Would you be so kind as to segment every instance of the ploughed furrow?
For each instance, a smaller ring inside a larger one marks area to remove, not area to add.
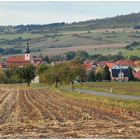
[[[28,92],[27,96],[28,98],[32,103],[33,104],[34,104],[36,108],[38,111],[38,112],[40,115],[42,119],[42,120],[52,118],[53,120],[52,115],[48,109],[48,108],[47,104],[43,104],[39,99],[38,101],[38,97],[39,96],[38,94],[37,91],[35,94],[33,91],[29,91],[31,92]],[[35,96],[37,95],[38,95],[38,96]]]
[[[11,114],[9,116],[9,121],[14,123],[16,125],[18,122],[19,124],[20,116],[20,102],[19,97],[20,95],[18,90],[14,91],[16,92],[15,101],[11,109]]]
[[[8,94],[12,92],[13,91],[7,91],[9,92],[4,92],[0,93],[0,105],[8,95]]]
[[[132,123],[129,118],[125,117],[121,114],[117,116],[117,114],[126,112],[118,109],[117,108],[104,106],[105,105],[91,100],[74,98],[74,97],[69,98],[66,96],[64,96],[58,92],[55,92],[48,89],[30,89],[32,88],[24,89],[14,89],[13,91],[11,87],[11,91],[7,89],[7,92],[2,92],[0,96],[0,138],[104,138],[128,138],[126,137],[133,138],[140,138],[139,128],[140,124],[139,120],[135,119],[135,122]],[[118,110],[115,113],[111,110]]]
[[[40,113],[39,112],[35,106],[35,104],[34,106],[30,100],[29,100],[27,95],[29,91],[25,90],[20,90],[20,99],[21,105],[20,109],[21,107],[20,117],[20,121],[25,123],[29,123],[35,121],[37,121],[41,119]]]
[[[12,107],[14,106],[15,102],[16,92],[14,91],[12,91],[8,93],[7,92],[6,96],[4,96],[3,100],[0,105],[0,124],[6,123],[10,122],[10,119],[8,119],[10,115],[12,112]]]
[[[50,94],[49,102],[50,100],[50,102],[55,104],[55,105],[59,106],[59,110],[61,111],[61,115],[58,116],[64,116],[68,118],[66,119],[76,119],[74,120],[79,119],[77,120],[82,119],[82,120],[87,118],[88,120],[88,118],[93,119],[99,118],[100,116],[100,120],[102,118],[103,114],[106,115],[108,114],[106,114],[101,111],[97,110],[98,107],[96,108],[95,109],[96,103],[93,107],[93,102],[87,101],[86,102],[81,100],[79,102],[78,98],[77,100],[73,99],[68,99],[62,96],[58,96],[61,94],[57,93],[51,93],[49,90],[48,93],[45,89],[44,92],[42,89],[41,93],[44,93],[46,96],[46,94]],[[73,113],[72,115],[71,111],[72,109]],[[116,118],[114,120],[117,121]],[[110,119],[113,120],[112,118]],[[108,117],[107,119],[109,119]],[[105,119],[105,116],[104,117]]]
[[[42,105],[43,109],[44,107],[44,112],[42,109],[42,116],[47,119],[53,120],[57,120],[56,117],[57,119],[57,114],[55,113],[58,113],[54,110],[57,110],[57,112],[59,108],[54,104],[48,100],[51,99],[47,97],[47,98],[43,96],[42,97],[42,92],[40,93],[36,90],[37,91],[33,90],[30,94],[30,95],[32,98],[33,99],[39,104]],[[46,108],[46,113],[45,111]]]
[[[57,121],[58,120],[62,121],[68,119],[79,119],[82,114],[82,112],[81,108],[73,105],[68,104],[65,102],[65,98],[60,96],[56,94],[56,96],[52,96],[55,94],[49,91],[45,92],[47,91],[34,91],[34,96],[37,92],[39,95],[40,101],[44,102],[44,104],[49,103],[48,109],[51,106],[49,105],[53,105],[53,112],[51,108],[51,112],[55,113],[57,117]],[[48,95],[46,96],[46,94],[48,94],[51,96],[48,98]],[[74,111],[72,115],[71,110],[73,110]]]

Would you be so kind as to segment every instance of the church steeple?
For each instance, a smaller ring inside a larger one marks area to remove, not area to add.
[[[27,40],[27,45],[25,51],[25,60],[31,61],[30,60],[30,51],[29,46],[29,42]]]
[[[29,42],[27,40],[27,45],[25,50],[25,54],[28,53],[29,55],[30,51],[29,46]]]

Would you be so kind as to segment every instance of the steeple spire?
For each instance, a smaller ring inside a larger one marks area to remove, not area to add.
[[[27,40],[27,45],[25,51],[25,60],[31,61],[30,60],[30,53],[29,44]]]
[[[29,43],[27,40],[27,45],[25,50],[25,54],[30,54]]]

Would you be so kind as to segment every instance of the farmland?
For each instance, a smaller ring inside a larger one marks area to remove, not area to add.
[[[51,89],[44,86],[31,87],[29,88],[23,86],[7,85],[2,85],[0,89],[0,138],[140,138],[140,131],[139,126],[140,124],[139,119],[140,114],[139,111],[120,107],[108,105],[98,100],[94,96],[88,95],[81,95],[77,93],[65,93],[62,91],[51,88]]]
[[[130,51],[131,50],[126,50],[124,47],[128,44],[133,43],[131,42],[135,41],[139,42],[140,34],[139,30],[135,30],[130,28],[122,28],[118,29],[99,29],[91,30],[90,32],[86,31],[61,31],[57,33],[27,33],[5,34],[1,34],[0,37],[0,47],[3,48],[15,48],[24,50],[26,44],[26,40],[29,39],[30,41],[30,46],[32,51],[32,55],[38,55],[41,53],[44,55],[48,55],[50,56],[64,53],[70,50],[72,51],[82,50],[80,49],[85,50],[91,54],[115,54],[119,52],[123,52],[121,53],[126,56],[135,55],[135,53],[136,52],[139,51],[140,46],[137,47]],[[136,55],[140,56],[139,55],[139,53],[136,53]]]

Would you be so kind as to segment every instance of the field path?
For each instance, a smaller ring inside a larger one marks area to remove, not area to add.
[[[75,91],[87,94],[91,94],[99,96],[103,96],[107,97],[116,98],[127,100],[140,100],[140,96],[126,95],[121,95],[112,93],[102,92],[92,90],[82,89],[75,89]]]

